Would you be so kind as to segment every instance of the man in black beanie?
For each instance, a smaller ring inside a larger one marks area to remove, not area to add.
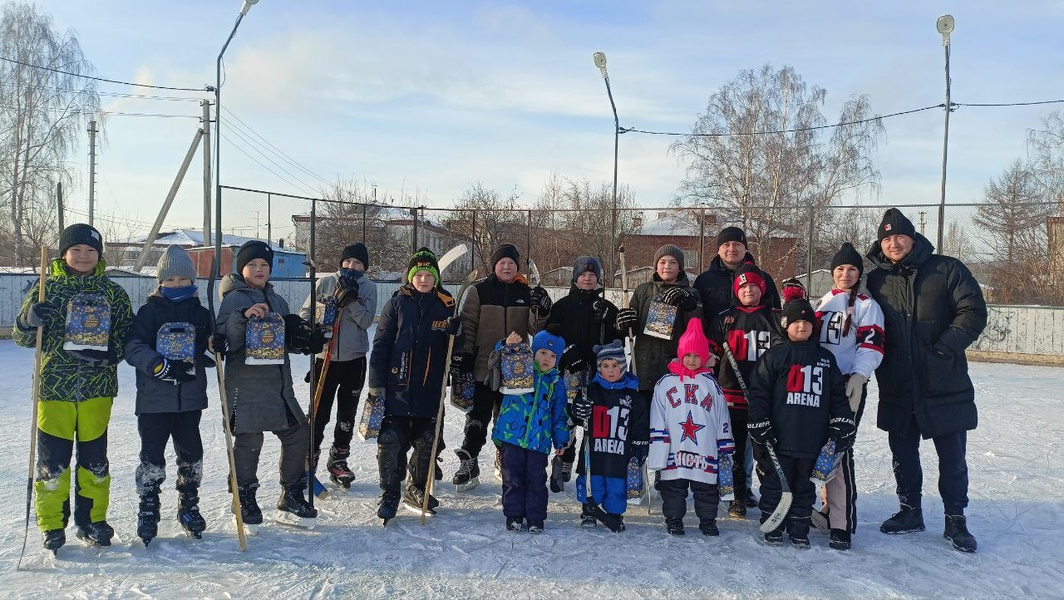
[[[881,531],[892,535],[925,530],[921,504],[923,479],[919,452],[920,438],[933,439],[939,460],[939,486],[945,510],[945,537],[961,552],[975,552],[976,540],[967,530],[964,510],[968,503],[968,471],[966,461],[966,433],[978,426],[974,388],[969,377],[965,351],[979,336],[987,323],[987,310],[980,286],[966,266],[955,258],[935,254],[931,242],[915,231],[912,222],[894,207],[884,213],[876,240],[866,255],[874,268],[867,274],[867,287],[872,298],[880,304],[884,314],[885,357],[875,372],[879,388],[877,427],[888,432],[901,510],[882,524]]]
[[[479,484],[478,456],[487,439],[488,425],[501,404],[502,394],[483,383],[488,373],[488,359],[497,342],[514,332],[525,339],[543,329],[552,306],[549,296],[542,287],[530,288],[525,277],[518,274],[520,255],[514,244],[502,244],[492,254],[492,273],[484,280],[469,288],[462,305],[462,327],[464,343],[461,349],[455,348],[452,369],[457,372],[472,372],[476,381],[472,408],[466,415],[463,442],[456,452],[461,462],[452,480],[458,491],[470,490]],[[501,468],[500,457],[496,455],[496,466]]]

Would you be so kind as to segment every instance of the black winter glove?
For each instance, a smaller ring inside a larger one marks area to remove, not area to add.
[[[586,428],[590,426],[590,421],[593,410],[593,405],[591,400],[585,395],[580,395],[571,403],[570,416],[576,425]]]
[[[212,351],[224,356],[228,351],[228,339],[222,334],[216,333],[211,336],[208,346]]]
[[[473,356],[470,354],[461,353],[452,355],[451,362],[451,370],[458,373],[473,372]]]
[[[154,361],[150,367],[150,371],[153,377],[162,381],[176,385],[196,380],[194,364],[182,361],[170,361],[160,356]]]
[[[685,311],[691,311],[698,307],[698,298],[696,292],[689,288],[677,286],[667,287],[661,296],[661,301],[666,304],[676,306]]]
[[[70,355],[83,364],[94,367],[110,366],[118,363],[118,359],[116,353],[112,350],[105,351],[88,349],[82,350],[69,350],[65,352]]]
[[[531,309],[538,315],[545,315],[550,312],[553,305],[553,303],[545,289],[541,286],[537,286],[532,289],[530,301]]]
[[[310,322],[304,320],[295,314],[289,314],[284,316],[286,338],[290,349],[303,354],[316,354],[324,347],[325,339],[324,330],[313,326]]]
[[[775,444],[777,441],[776,435],[770,421],[766,420],[748,424],[748,431],[751,438],[755,441],[763,445],[767,443]]]
[[[616,325],[618,332],[623,335],[627,335],[631,329],[635,326],[638,320],[638,316],[634,308],[625,308],[618,311],[616,319]]]
[[[24,329],[31,329],[43,326],[60,318],[60,311],[55,305],[46,301],[34,303],[27,312],[18,319],[18,324]]]
[[[853,420],[847,417],[837,417],[832,419],[829,425],[828,434],[829,440],[835,441],[836,449],[836,454],[840,454],[850,449],[853,445],[855,434],[855,424]]]
[[[602,298],[598,298],[593,302],[592,307],[593,317],[595,321],[599,322],[605,319],[609,305],[606,300]]]
[[[641,466],[647,459],[649,452],[649,445],[648,441],[636,441],[630,442],[631,454],[631,458],[637,460]]]
[[[342,275],[338,277],[336,288],[333,295],[338,308],[343,308],[358,298],[359,286],[357,279],[353,276],[346,276]]]
[[[559,363],[570,373],[579,373],[585,370],[586,363],[581,352],[574,344],[571,344],[564,349]]]

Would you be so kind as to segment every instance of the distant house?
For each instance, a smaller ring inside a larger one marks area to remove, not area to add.
[[[187,249],[195,247],[212,246],[215,241],[212,237],[204,243],[202,230],[184,229],[178,229],[170,231],[160,232],[153,243],[144,264],[146,267],[155,265],[166,248],[171,245],[177,245]],[[117,251],[119,257],[118,264],[110,265],[116,267],[133,267],[136,263],[148,235],[143,235],[122,241],[108,242],[107,247],[108,252]],[[222,234],[222,245],[238,247],[246,242],[257,238]],[[274,245],[274,250],[284,249],[284,241],[280,240],[278,244]]]

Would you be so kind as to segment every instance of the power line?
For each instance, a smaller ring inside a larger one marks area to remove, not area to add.
[[[829,129],[872,122],[894,117],[935,109],[945,108],[945,104],[941,104],[892,113],[853,121],[814,126],[765,131],[745,132],[699,133],[686,133],[650,131],[631,128],[619,128],[620,133],[632,132],[653,135],[688,137],[708,137],[713,138],[736,137],[767,135]]]
[[[1055,100],[1050,100],[1023,102],[1003,103],[952,103],[953,106],[978,107],[1004,107],[1027,106],[1064,103],[1064,99],[1057,99]]]
[[[159,101],[182,102],[194,102],[198,103],[202,102],[202,98],[194,98],[171,96],[164,96],[148,94],[134,94],[117,92],[97,91],[96,94],[107,97],[129,98],[134,99]]]
[[[287,160],[291,164],[309,175],[328,185],[332,185],[332,182],[328,181],[302,165],[290,156],[281,150],[256,131],[249,125],[238,117],[237,115],[227,108],[222,108],[249,132],[255,136]]]
[[[209,91],[205,88],[191,88],[175,87],[136,83],[118,80],[75,73],[41,65],[36,65],[13,59],[6,57],[0,56],[0,61],[3,61],[28,67],[86,79],[108,83],[155,89],[175,91],[200,92],[201,93]]]
[[[284,176],[278,173],[244,150],[240,145],[223,133],[221,136],[224,140],[228,141],[234,148],[242,153],[257,164],[272,174],[276,176],[295,188],[307,190],[305,186],[293,182]]]
[[[235,134],[253,150],[287,175],[301,184],[304,189],[314,189],[309,184],[280,164],[262,150],[255,140],[249,138],[246,133],[237,128],[229,128],[227,131]]]

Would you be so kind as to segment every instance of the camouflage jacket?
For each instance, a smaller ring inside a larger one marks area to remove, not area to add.
[[[47,316],[43,326],[41,383],[39,400],[78,402],[98,397],[114,397],[118,392],[117,363],[123,357],[126,337],[133,318],[130,300],[124,289],[104,275],[105,262],[101,260],[92,275],[76,276],[69,273],[62,259],[54,259],[51,264],[46,283],[45,300],[58,310]],[[101,295],[109,302],[111,313],[111,326],[108,346],[116,355],[116,364],[100,367],[90,366],[77,360],[63,349],[65,335],[67,306],[70,300],[79,293],[92,293]],[[18,345],[31,348],[36,346],[36,328],[25,328],[20,325],[38,298],[39,283],[34,283],[21,306],[19,316],[13,329],[13,338]]]

